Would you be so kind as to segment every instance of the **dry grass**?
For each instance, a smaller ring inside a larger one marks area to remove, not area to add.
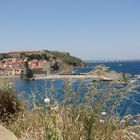
[[[7,127],[15,133],[18,137],[31,139],[40,140],[45,140],[43,139],[50,140],[54,139],[63,140],[74,140],[72,139],[79,140],[87,140],[85,139],[91,140],[95,138],[98,139],[109,137],[113,134],[111,134],[116,128],[116,124],[115,122],[107,121],[106,119],[104,123],[100,123],[98,117],[93,113],[88,113],[81,111],[76,111],[76,113],[73,109],[63,108],[59,107],[61,108],[52,108],[47,114],[41,113],[43,112],[39,110],[27,111],[22,114],[19,115],[17,120],[13,122],[8,124]]]
[[[55,104],[51,103],[49,104],[45,104],[41,107],[34,106],[36,107],[28,111],[27,109],[21,111],[19,108],[22,108],[22,104],[19,104],[20,102],[15,96],[13,87],[7,88],[9,94],[6,93],[6,95],[9,95],[8,102],[4,102],[6,106],[7,105],[10,99],[12,103],[16,101],[17,107],[13,113],[11,108],[6,109],[8,113],[10,112],[10,116],[12,116],[12,119],[8,117],[7,121],[3,121],[3,125],[9,129],[16,134],[16,136],[22,140],[120,140],[135,139],[139,139],[140,129],[139,131],[140,126],[132,126],[131,123],[127,123],[130,121],[127,117],[123,123],[115,111],[117,107],[119,102],[124,98],[128,91],[128,87],[114,87],[115,83],[111,83],[101,87],[100,88],[99,83],[93,83],[90,87],[89,85],[89,90],[83,98],[82,103],[79,103],[80,97],[79,98],[80,92],[80,88],[77,88],[76,92],[72,93],[72,87],[73,86],[66,82],[65,81],[64,98],[63,102]],[[68,105],[72,99],[77,104],[73,105]],[[101,113],[105,110],[103,109],[108,109],[108,111],[105,115]],[[110,106],[106,106],[106,102],[110,102]],[[80,86],[83,86],[84,82],[80,82]],[[1,95],[0,104],[2,101],[3,103]],[[9,87],[9,84],[5,86]],[[11,103],[10,106],[14,106]],[[112,98],[115,97],[115,100]],[[1,91],[1,93],[5,93]],[[102,99],[99,98],[102,97]]]
[[[123,139],[127,137],[127,138],[131,137],[138,138],[139,134],[140,127],[138,126],[137,125],[137,130],[132,127],[133,126],[129,127],[123,125],[119,120],[115,119],[109,119],[105,117],[103,122],[100,121],[100,117],[95,114],[92,112],[89,113],[82,110],[75,110],[70,108],[58,107],[54,107],[47,113],[42,113],[42,110],[35,109],[35,110],[30,111],[26,111],[22,114],[19,115],[17,120],[13,122],[8,124],[7,127],[16,134],[19,138],[23,139],[44,140],[55,140],[53,139],[60,140],[110,140],[125,140]]]

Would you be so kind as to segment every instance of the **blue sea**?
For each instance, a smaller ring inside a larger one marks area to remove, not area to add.
[[[85,102],[82,99],[85,95],[88,89],[92,84],[93,83],[93,79],[84,79],[81,83],[80,79],[70,79],[66,81],[62,79],[48,80],[36,80],[32,81],[16,80],[18,79],[14,80],[14,81],[17,93],[19,94],[19,92],[23,94],[28,106],[30,106],[30,102],[27,101],[31,100],[34,97],[38,106],[43,104],[44,99],[46,96],[50,98],[55,102],[57,102],[61,103],[64,99],[64,93],[66,92],[67,88],[71,88],[68,94],[66,95],[68,96],[72,95],[70,100],[66,103],[72,104],[76,104]],[[124,72],[136,75],[138,76],[134,79],[130,80],[131,84],[131,86],[135,85],[139,86],[140,84],[140,62],[136,61],[138,62],[115,62],[91,63],[87,63],[87,67],[97,66],[95,65],[103,64],[111,69],[116,71],[119,72]],[[136,88],[135,91],[130,93],[126,94],[126,98],[124,98],[124,100],[120,102],[119,106],[117,108],[118,113],[122,116],[126,114],[126,112],[128,112],[132,115],[136,115],[140,113],[140,88]],[[79,95],[78,101],[74,98],[76,93],[76,91]],[[66,88],[65,82],[67,82],[70,86]],[[31,97],[32,93],[36,93],[35,96]],[[86,71],[86,67],[85,69],[81,69],[82,72]],[[80,68],[76,71],[80,72]],[[101,84],[107,85],[107,83],[103,83]],[[88,67],[87,71],[90,69]],[[129,107],[129,112],[128,110]]]
[[[109,67],[113,70],[116,70],[118,72],[126,72],[127,73],[139,75],[140,73],[140,61],[135,61],[137,62],[107,62],[93,63],[87,63],[87,66],[90,66],[88,67],[93,66],[103,64],[108,67]]]

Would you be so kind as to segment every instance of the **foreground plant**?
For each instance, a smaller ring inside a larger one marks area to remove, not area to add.
[[[139,126],[135,127],[131,124],[129,118],[122,120],[116,112],[116,108],[118,107],[120,101],[124,99],[124,98],[128,92],[128,88],[124,86],[119,86],[115,83],[107,83],[103,85],[100,83],[92,83],[88,86],[88,90],[83,93],[79,87],[73,91],[72,88],[72,84],[65,82],[65,86],[63,94],[64,94],[62,102],[54,102],[53,99],[55,96],[55,89],[51,90],[53,91],[51,95],[44,91],[45,97],[43,100],[42,106],[35,105],[35,101],[33,101],[33,109],[26,109],[21,111],[15,108],[16,112],[12,112],[14,116],[16,113],[16,119],[12,120],[13,119],[8,119],[8,124],[5,120],[3,124],[4,125],[16,134],[19,138],[23,139],[34,140],[95,140],[119,140],[133,136],[134,139],[139,137]],[[84,87],[85,82],[81,82],[80,86]],[[14,98],[10,98],[12,103],[15,100],[15,95]],[[39,92],[33,96],[41,94]],[[80,99],[81,95],[82,93],[82,98]],[[32,98],[35,100],[37,98]],[[11,92],[9,93],[15,93]]]
[[[97,115],[93,112],[87,112],[83,110],[78,110],[70,108],[66,108],[61,106],[57,107],[51,107],[47,114],[46,112],[43,113],[41,109],[37,109],[30,111],[26,111],[23,113],[19,115],[17,120],[8,124],[7,127],[16,134],[19,138],[31,140],[31,139],[36,140],[89,140],[120,140],[124,138],[125,137],[130,137],[131,133],[133,133],[132,137],[134,137],[134,133],[137,138],[139,135],[140,126],[134,127],[136,126],[128,126],[128,127],[121,123],[121,121],[114,118],[108,119],[108,116],[104,116],[104,120],[101,121],[101,116]]]
[[[10,81],[3,79],[1,79],[0,82],[0,120],[3,121],[9,121],[9,119],[14,119],[14,118],[18,113],[22,111],[24,107],[23,106],[23,102],[19,99],[16,97],[16,92],[13,85]]]

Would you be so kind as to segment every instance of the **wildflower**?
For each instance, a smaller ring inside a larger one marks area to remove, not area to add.
[[[44,100],[44,101],[46,104],[50,103],[50,99],[46,97]]]
[[[100,123],[104,123],[104,120],[99,120]]]
[[[103,116],[107,114],[106,112],[102,112],[101,115],[103,115]]]

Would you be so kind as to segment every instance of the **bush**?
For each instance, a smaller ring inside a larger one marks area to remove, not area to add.
[[[13,116],[17,115],[22,109],[23,111],[23,105],[21,101],[22,100],[20,100],[16,97],[16,93],[14,89],[14,87],[12,83],[6,80],[0,80],[0,117],[1,121],[9,121],[10,117],[11,119],[15,118]]]

